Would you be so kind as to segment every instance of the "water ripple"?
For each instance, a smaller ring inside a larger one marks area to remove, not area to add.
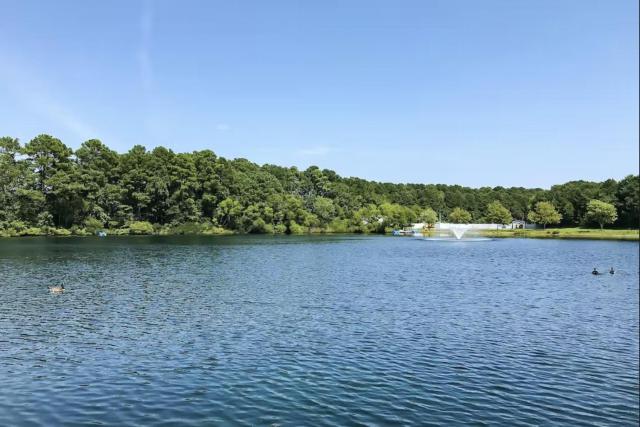
[[[292,425],[490,425],[523,426],[547,424],[582,425],[638,425],[638,244],[616,242],[508,240],[456,245],[399,238],[367,237],[231,237],[215,238],[14,239],[0,241],[0,425]],[[593,265],[615,266],[619,274],[594,278],[589,274]],[[68,291],[58,296],[46,292],[50,283],[64,283]]]

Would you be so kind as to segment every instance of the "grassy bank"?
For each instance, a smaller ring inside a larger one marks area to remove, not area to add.
[[[53,227],[34,227],[21,224],[17,226],[6,228],[0,228],[0,237],[30,237],[37,236],[44,237],[95,236],[99,231],[103,231],[109,236],[134,235],[153,235],[160,236],[183,235],[217,235],[250,234],[245,231],[232,230],[209,223],[187,223],[173,226],[153,224],[142,221],[135,221],[118,228],[84,227],[59,228]],[[294,224],[288,228],[284,226],[265,226],[260,232],[252,231],[251,234],[334,234],[356,233],[361,231],[355,228],[332,226],[322,227],[304,227]]]
[[[497,238],[540,238],[618,240],[636,241],[640,240],[640,230],[569,228],[548,228],[550,229],[522,230],[483,230],[479,232],[482,236]],[[163,226],[155,225],[145,222],[132,222],[120,228],[104,229],[108,236],[129,235],[158,235],[162,236],[179,235],[218,235],[247,234],[238,231],[222,228],[209,223],[190,223],[174,226]],[[16,229],[0,229],[0,237],[53,236],[63,237],[68,236],[94,236],[98,230],[87,228],[73,227],[69,229],[49,227],[25,227]],[[323,228],[309,227],[295,227],[288,231],[288,234],[345,234],[360,233],[369,234],[360,229],[349,227],[327,227]],[[285,228],[277,229],[268,229],[259,234],[286,234]],[[392,229],[388,228],[385,234],[390,234]]]
[[[545,238],[568,239],[585,239],[608,240],[621,240],[638,241],[640,236],[639,230],[604,229],[570,228],[547,228],[549,229],[523,230],[485,230],[481,232],[482,236],[500,238]]]
[[[125,226],[119,228],[103,229],[98,229],[75,227],[68,229],[64,228],[44,227],[28,227],[0,229],[0,237],[18,237],[41,236],[59,237],[74,236],[94,236],[99,231],[104,231],[108,236],[129,235],[222,235],[235,234],[234,231],[226,229],[209,224],[186,224],[175,226],[153,226],[152,224],[144,222],[133,222]]]

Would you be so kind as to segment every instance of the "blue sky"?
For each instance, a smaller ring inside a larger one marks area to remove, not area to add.
[[[433,0],[401,1],[350,0],[296,1],[0,1],[0,134],[15,136],[25,142],[40,133],[51,133],[75,149],[86,139],[98,138],[121,153],[135,144],[166,146],[180,152],[209,148],[222,156],[303,168],[313,164],[345,175],[385,181],[459,184],[471,186],[548,186],[574,179],[603,180],[638,172],[638,5],[636,1],[566,0],[514,1]]]

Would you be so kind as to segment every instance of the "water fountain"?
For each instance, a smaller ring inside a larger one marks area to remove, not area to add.
[[[461,241],[465,242],[480,241],[488,241],[493,239],[478,236],[477,231],[490,228],[484,224],[462,224],[442,223],[438,223],[433,231],[434,235],[430,234],[423,236],[422,234],[418,235],[425,240],[452,241]],[[471,236],[468,234],[474,234]]]
[[[458,240],[462,239],[465,233],[469,228],[469,224],[458,224],[454,225],[449,228],[454,235],[457,240]]]

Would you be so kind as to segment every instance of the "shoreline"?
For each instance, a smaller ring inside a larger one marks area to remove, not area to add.
[[[638,241],[640,241],[640,230],[606,229],[570,228],[548,228],[550,229],[516,230],[484,230],[479,233],[484,237],[499,238],[519,238],[542,239],[590,240]]]
[[[481,237],[500,238],[554,239],[575,240],[599,240],[622,241],[640,241],[640,230],[603,229],[557,228],[550,229],[520,230],[483,230],[478,233]],[[382,235],[390,236],[390,233],[336,232],[324,230],[313,230],[300,233],[289,234],[283,233],[245,233],[215,227],[217,228],[207,230],[186,232],[177,230],[173,231],[164,229],[158,232],[133,232],[127,229],[106,230],[107,236],[100,238],[127,236],[222,236],[245,235],[265,235],[276,236],[295,235],[299,236],[310,235]],[[72,232],[67,229],[60,229],[42,230],[30,229],[20,233],[4,233],[0,230],[0,241],[4,238],[42,237],[55,238],[80,237],[100,237],[93,233],[83,230]]]

